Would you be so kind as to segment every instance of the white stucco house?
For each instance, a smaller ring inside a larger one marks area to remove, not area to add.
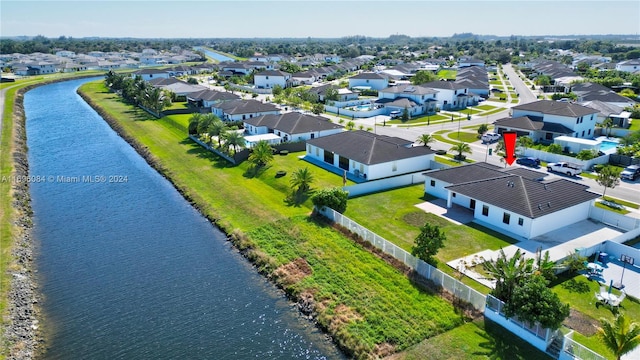
[[[640,59],[630,59],[632,60],[628,60],[617,63],[615,68],[617,71],[630,72],[636,72],[640,71]]]
[[[370,72],[363,72],[354,76],[353,76],[348,79],[350,89],[357,88],[376,90],[381,90],[387,88],[389,85],[388,79],[384,76],[376,73]]]
[[[494,122],[496,132],[501,133],[505,131],[516,131],[519,136],[530,136],[535,142],[550,143],[558,136],[568,136],[589,139],[593,138],[597,118],[598,110],[572,103],[546,100],[541,100],[534,102],[513,107],[511,117],[500,119]]]
[[[377,104],[382,104],[388,110],[387,114],[393,111],[403,111],[405,106],[412,117],[413,116],[429,113],[435,113],[437,104],[437,96],[438,90],[418,85],[404,84],[379,90]]]
[[[558,179],[547,181],[541,180],[546,174],[524,168],[516,167],[503,168],[485,163],[475,163],[457,167],[425,172],[425,193],[447,200],[447,208],[455,204],[471,210],[475,222],[487,224],[492,228],[502,232],[507,235],[530,239],[580,221],[585,220],[589,217],[589,211],[599,194],[588,191],[588,186],[564,179]]]
[[[287,88],[290,84],[291,74],[289,73],[278,70],[266,70],[255,74],[254,77],[254,84],[257,88],[261,88],[270,89],[277,85],[283,88]]]
[[[212,112],[224,121],[241,121],[255,117],[272,114],[280,114],[280,109],[276,106],[269,103],[264,103],[254,100],[233,100],[229,101],[225,101],[212,106]]]
[[[131,73],[131,75],[134,79],[137,76],[141,76],[143,80],[148,81],[160,78],[166,79],[170,77],[170,75],[168,71],[156,69],[141,69]]]
[[[244,121],[245,133],[250,136],[255,135],[273,134],[279,137],[281,142],[292,142],[303,141],[339,133],[344,130],[343,126],[331,122],[327,119],[323,117],[315,115],[310,115],[297,112],[289,112],[289,113],[273,115],[265,115],[248,119]]]
[[[478,100],[476,99],[475,95],[470,92],[468,87],[461,83],[446,81],[434,81],[429,83],[421,84],[420,86],[433,89],[437,91],[436,95],[437,105],[441,110],[456,110],[465,109],[467,106],[476,105]]]
[[[237,95],[230,92],[225,92],[217,91],[209,89],[205,89],[200,91],[191,93],[187,95],[187,101],[192,105],[196,107],[206,108],[210,108],[216,104],[226,101],[239,100],[240,96]]]
[[[311,162],[318,162],[341,171],[345,171],[351,175],[368,181],[403,175],[429,169],[434,157],[435,151],[423,146],[413,147],[412,142],[401,138],[378,135],[366,131],[358,130],[356,131],[346,131],[323,137],[307,140],[305,159]]]

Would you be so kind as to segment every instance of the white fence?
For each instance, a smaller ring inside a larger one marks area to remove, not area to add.
[[[327,112],[338,113],[338,109],[339,109],[339,115],[350,116],[354,118],[366,118],[384,114],[386,115],[387,109],[383,108],[374,109],[366,111],[353,110],[349,110],[342,108],[338,108],[339,107],[325,105],[324,107]]]
[[[486,305],[484,313],[485,317],[488,318],[504,327],[537,348],[542,351],[545,351],[552,340],[557,331],[542,327],[539,323],[531,324],[527,322],[519,321],[517,317],[507,318],[504,311],[505,303],[491,295],[487,295],[486,300]]]
[[[354,185],[343,187],[344,190],[349,192],[349,197],[352,197],[367,194],[398,187],[420,183],[424,183],[425,179],[423,171],[415,173],[407,174],[383,179],[370,181]]]
[[[607,360],[603,355],[598,354],[572,339],[573,331],[564,336],[564,341],[562,349],[559,355],[558,360],[571,360],[575,359],[588,360]]]
[[[525,156],[530,157],[534,157],[538,158],[543,161],[548,162],[568,162],[576,164],[581,165],[582,169],[585,170],[591,169],[594,165],[599,164],[607,164],[609,161],[609,155],[605,155],[589,160],[580,160],[573,157],[568,156],[560,154],[555,154],[547,152],[540,150],[527,148],[525,151]]]
[[[620,214],[604,209],[598,207],[592,206],[589,212],[589,217],[592,219],[603,223],[626,231],[630,231],[639,227],[640,227],[640,219],[634,218]]]
[[[357,234],[377,248],[399,260],[411,268],[424,278],[432,281],[454,295],[458,298],[469,303],[477,310],[483,311],[486,303],[486,296],[462,283],[458,280],[446,274],[434,267],[419,259],[352,220],[330,208],[315,209],[325,217]]]

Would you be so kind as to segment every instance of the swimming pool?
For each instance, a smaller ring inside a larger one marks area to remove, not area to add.
[[[611,151],[612,150],[616,149],[616,148],[619,144],[616,142],[606,140],[602,140],[601,143],[600,147],[600,151],[607,153]]]
[[[371,110],[371,105],[369,104],[364,104],[362,105],[357,105],[355,108],[356,110],[361,111],[367,111]]]

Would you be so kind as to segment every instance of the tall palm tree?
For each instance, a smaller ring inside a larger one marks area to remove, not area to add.
[[[429,143],[431,143],[435,141],[435,138],[430,134],[423,134],[418,137],[417,142],[423,144],[423,146],[430,148]]]
[[[291,174],[290,185],[299,192],[303,192],[309,190],[310,186],[314,179],[312,174],[307,167],[303,168],[297,169]]]
[[[508,258],[501,248],[497,259],[491,261],[487,261],[482,264],[484,269],[490,278],[495,280],[496,284],[492,294],[504,302],[509,302],[514,288],[523,282],[522,281],[534,273],[534,259],[525,259],[519,248],[511,258]]]
[[[256,166],[261,167],[266,165],[273,160],[273,150],[267,141],[262,140],[257,143],[253,148],[248,160]]]
[[[471,148],[470,148],[469,144],[462,142],[460,142],[455,145],[448,150],[451,152],[457,153],[456,159],[460,161],[463,159],[463,153],[471,154],[472,152]]]
[[[226,133],[225,139],[225,143],[228,149],[229,146],[233,146],[234,152],[234,153],[237,152],[238,147],[244,147],[245,145],[245,140],[242,134],[236,131],[230,131]]]
[[[213,114],[208,114],[204,116],[210,118],[207,130],[211,137],[216,136],[218,139],[218,147],[221,147],[223,135],[227,126],[223,121]]]
[[[602,327],[598,329],[598,333],[607,348],[610,348],[618,360],[620,360],[623,355],[628,353],[640,345],[640,323],[633,322],[623,314],[618,314],[613,322],[603,318],[601,320]]]

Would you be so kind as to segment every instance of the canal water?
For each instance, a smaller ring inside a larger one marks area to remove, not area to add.
[[[296,309],[225,241],[225,236],[190,206],[169,183],[156,172],[93,111],[75,92],[84,79],[42,86],[28,92],[25,97],[35,239],[38,243],[36,262],[47,337],[45,359],[342,359],[342,355],[315,327],[300,317]]]
[[[216,60],[220,62],[235,62],[236,60],[232,58],[217,52],[211,51],[203,47],[194,47],[195,50],[199,50],[201,51],[207,56]]]

